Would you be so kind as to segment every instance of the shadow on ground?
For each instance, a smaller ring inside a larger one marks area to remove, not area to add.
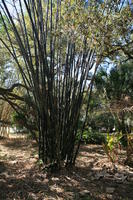
[[[67,170],[63,170],[59,173],[53,174],[47,174],[38,172],[37,169],[33,168],[27,172],[23,177],[23,175],[19,177],[18,175],[12,176],[11,173],[12,165],[7,167],[11,169],[0,176],[0,199],[3,200],[19,199],[26,200],[34,200],[36,199],[41,200],[50,199],[48,200],[57,199],[67,199],[65,200],[74,199],[92,200],[99,199],[107,199],[120,200],[118,199],[127,200],[125,199],[132,200],[132,192],[133,184],[126,185],[109,182],[108,181],[104,182],[100,180],[95,181],[91,181],[90,170],[87,168],[75,168],[71,171]],[[105,195],[107,187],[111,187],[115,188],[114,194]],[[93,165],[93,163],[90,164]]]
[[[5,145],[5,146],[11,149],[15,150],[16,148],[16,150],[19,149],[20,150],[21,149],[22,150],[32,146],[33,147],[37,147],[37,145],[35,141],[26,139],[21,139],[21,140],[18,138],[14,139],[12,139],[8,140],[8,142],[3,144]]]
[[[59,172],[53,174],[47,173],[38,167],[34,162],[30,168],[26,168],[24,163],[17,162],[13,163],[7,161],[0,162],[0,200],[49,200],[55,199],[62,200],[105,200],[109,199],[116,200],[132,200],[133,194],[132,187],[133,189],[133,182],[125,180],[124,182],[117,182],[114,180],[107,180],[103,177],[96,179],[94,178],[97,173],[105,172],[109,170],[105,168],[96,167],[99,159],[106,158],[101,146],[93,146],[88,145],[82,146],[77,162],[76,167],[69,169],[63,169]],[[16,148],[16,154],[17,152],[17,148],[24,148],[28,145],[27,141],[25,144],[21,143],[15,144],[9,141],[9,143],[4,144],[10,148]],[[115,173],[120,174],[125,174],[125,167],[124,169],[117,169],[117,172],[109,172],[110,175]],[[111,188],[115,191],[107,193],[106,188]],[[128,173],[133,173],[132,169],[126,171],[128,177]]]

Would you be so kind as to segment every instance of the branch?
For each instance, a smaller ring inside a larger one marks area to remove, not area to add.
[[[8,93],[13,92],[14,89],[20,87],[22,87],[28,90],[30,90],[30,88],[29,88],[24,85],[20,83],[16,83],[14,84],[9,88],[1,88],[0,86],[0,92],[3,92]]]
[[[35,107],[34,103],[30,101],[30,98],[28,98],[28,99],[22,96],[16,95],[18,94],[13,93],[13,91],[15,88],[22,87],[28,90],[31,90],[24,85],[19,83],[17,83],[13,84],[10,88],[4,89],[6,88],[1,88],[0,86],[0,96],[2,96],[5,100],[5,97],[11,101],[18,100],[24,102],[28,105],[34,108],[35,108]]]

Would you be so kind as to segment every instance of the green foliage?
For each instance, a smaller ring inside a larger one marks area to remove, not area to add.
[[[126,135],[123,135],[120,140],[120,142],[123,147],[127,147],[128,143],[128,140]]]
[[[82,198],[80,199],[82,200],[93,200],[89,197],[87,196]]]
[[[126,108],[130,110],[131,105],[132,107],[133,95],[132,91],[133,85],[133,78],[132,80],[133,72],[133,63],[131,62],[126,62],[125,64],[116,66],[111,68],[110,72],[108,72],[105,68],[100,68],[97,73],[95,80],[95,91],[94,89],[92,98],[95,103],[96,101],[98,106],[95,109],[95,104],[92,105],[91,110],[91,121],[94,122],[94,127],[96,126],[99,131],[99,127],[103,127],[106,128],[107,132],[113,132],[113,128],[115,127],[119,132],[122,131],[123,133],[130,132],[132,126],[131,123],[132,117],[131,113],[127,112],[123,112]],[[126,142],[124,138],[123,137],[122,141],[126,146]],[[127,123],[127,122],[129,118],[130,123],[131,124]]]
[[[14,112],[12,116],[12,120],[11,120],[13,124],[15,124],[17,128],[23,128],[24,126],[25,117],[23,113],[18,113]]]
[[[107,134],[105,145],[104,143],[103,146],[104,150],[108,157],[111,162],[114,163],[118,158],[118,151],[120,143],[120,139],[122,138],[122,133],[116,133],[118,134],[113,134],[111,135]]]
[[[101,133],[97,132],[93,132],[88,129],[89,130],[85,130],[83,133],[82,139],[83,141],[84,142],[88,144],[100,144],[98,145],[105,143],[105,135]]]
[[[132,166],[133,166],[133,162],[132,158],[133,152],[133,135],[127,135],[127,148],[126,146],[127,158],[126,157],[127,164],[128,164]]]
[[[89,125],[93,128],[91,129],[102,132],[106,132],[112,130],[114,127],[115,121],[112,116],[109,112],[104,112],[103,114],[101,110],[101,112],[95,111],[96,112],[92,113],[89,121]]]
[[[115,146],[119,143],[121,138],[122,138],[122,133],[117,133],[115,136],[114,134],[112,135],[107,134],[107,140],[106,138],[107,144],[108,146],[111,151],[112,151]]]
[[[127,95],[131,97],[133,97],[132,94],[133,81],[132,77],[133,73],[133,63],[129,63],[119,66],[116,67],[111,70],[109,75],[108,78],[108,82],[106,82],[106,89],[108,97],[111,99],[111,98],[120,99],[122,96]]]

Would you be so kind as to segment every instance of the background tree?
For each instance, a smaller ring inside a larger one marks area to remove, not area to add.
[[[124,133],[131,132],[130,124],[128,127],[128,121],[131,121],[132,115],[131,113],[125,111],[125,109],[129,109],[129,111],[131,106],[132,108],[133,102],[132,90],[133,84],[132,77],[133,71],[132,62],[128,63],[125,63],[125,64],[114,67],[113,66],[109,73],[105,69],[101,68],[98,72],[96,76],[95,83],[96,88],[95,88],[94,92],[96,96],[99,95],[98,101],[99,109],[99,113],[102,112],[104,116],[107,111],[114,119],[115,120],[111,119],[114,124],[113,126],[115,126],[116,130],[121,131]],[[108,125],[111,124],[109,121]],[[106,118],[109,120],[109,117]]]

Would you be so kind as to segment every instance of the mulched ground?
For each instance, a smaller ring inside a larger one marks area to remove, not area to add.
[[[133,168],[123,164],[125,157],[125,151],[121,152],[121,156],[119,161],[116,165],[116,169],[113,171],[112,166],[100,145],[83,145],[80,150],[80,153],[77,160],[76,165],[73,169],[68,169],[70,170],[63,169],[59,172],[52,174],[41,169],[38,164],[37,152],[37,148],[35,142],[28,140],[20,138],[13,138],[9,139],[0,139],[0,200],[81,200],[106,200],[110,199],[115,200],[133,200]]]

